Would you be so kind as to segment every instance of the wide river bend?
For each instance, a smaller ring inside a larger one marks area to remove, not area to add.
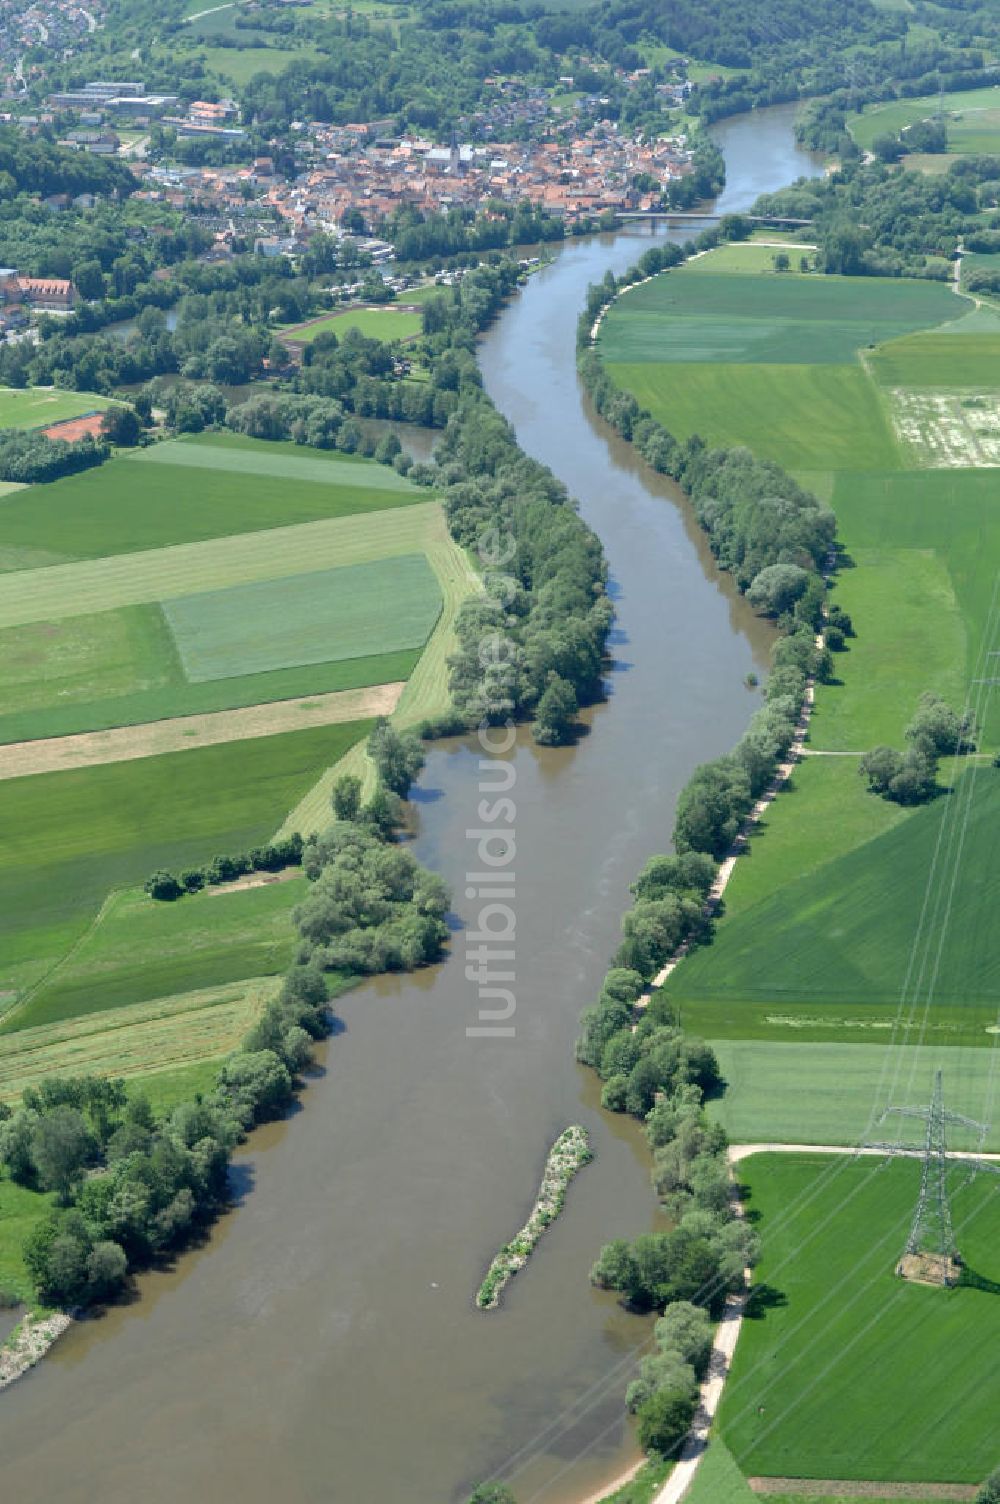
[[[476,1480],[503,1468],[522,1504],[570,1504],[615,1475],[635,1455],[621,1401],[633,1354],[649,1327],[588,1286],[587,1271],[605,1239],[648,1231],[656,1221],[646,1150],[636,1126],[600,1113],[593,1081],[571,1059],[579,1011],[594,997],[616,941],[630,881],[650,854],[667,848],[677,794],[695,766],[737,741],[755,705],[742,680],[765,662],[769,635],[715,569],[682,499],[631,455],[589,411],[575,378],[574,331],[587,284],[631,264],[652,237],[645,227],[566,245],[509,306],[480,346],[485,385],[528,449],[564,481],[606,546],[617,612],[607,701],[587,716],[588,733],[573,750],[539,750],[521,735],[513,751],[516,809],[517,1008],[514,1039],[467,1038],[477,1007],[458,933],[451,960],[421,975],[370,983],[341,1002],[344,1027],[290,1121],[256,1134],[236,1165],[245,1199],[198,1254],[182,1259],[176,1272],[143,1278],[138,1303],[74,1328],[39,1369],[0,1400],[3,1497],[24,1504],[319,1504],[458,1504]],[[466,831],[479,824],[477,751],[452,742],[433,749],[420,783],[418,853],[452,883],[459,920],[472,920],[479,904],[465,899],[465,872],[478,864]],[[570,1187],[565,1210],[496,1312],[477,1313],[472,1298],[491,1255],[525,1220],[550,1143],[572,1121],[588,1126],[597,1158]],[[719,126],[729,179],[720,207],[735,210],[815,166],[792,142],[792,110],[780,107]]]

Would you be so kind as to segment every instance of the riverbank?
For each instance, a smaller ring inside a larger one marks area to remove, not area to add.
[[[598,1112],[596,1086],[571,1064],[580,1003],[597,992],[631,879],[667,836],[677,795],[695,765],[730,748],[745,728],[751,702],[736,691],[751,670],[763,675],[772,634],[718,572],[687,508],[581,402],[573,358],[573,329],[588,284],[627,267],[652,239],[648,229],[570,243],[524,289],[478,346],[484,383],[526,450],[554,468],[607,548],[617,613],[608,701],[584,712],[585,734],[573,748],[537,749],[522,731],[505,757],[517,806],[517,1035],[496,1043],[466,1040],[471,991],[458,958],[432,971],[370,982],[337,1003],[345,1027],[327,1051],[306,1111],[258,1133],[237,1157],[241,1212],[177,1269],[140,1278],[142,1304],[70,1329],[63,1354],[5,1395],[0,1417],[6,1484],[27,1504],[98,1491],[107,1504],[132,1504],[135,1477],[155,1477],[165,1496],[234,1498],[245,1504],[306,1504],[335,1477],[337,1490],[361,1498],[393,1498],[404,1475],[412,1504],[441,1504],[518,1452],[517,1496],[567,1504],[636,1460],[621,1403],[624,1367],[647,1328],[586,1278],[598,1248],[618,1230],[640,1235],[656,1226],[647,1151],[636,1123]],[[497,1321],[484,1320],[470,1298],[483,1271],[478,1259],[509,1236],[510,1214],[537,1180],[539,1145],[551,1142],[553,1121],[587,1125],[596,1158],[532,1261],[532,1271]],[[416,853],[452,883],[458,920],[473,929],[480,903],[464,897],[483,755],[464,742],[432,744],[417,794]],[[790,112],[759,112],[731,128],[725,211],[809,169],[791,141]],[[391,1351],[420,1352],[422,1404],[414,1415],[412,1367],[388,1360]],[[93,1436],[115,1434],[115,1468],[94,1455]],[[395,1417],[391,1433],[371,1434],[372,1405]],[[212,1394],[214,1426],[204,1427],[204,1394]]]
[[[511,1278],[522,1269],[545,1231],[563,1208],[567,1188],[574,1176],[593,1158],[586,1129],[574,1124],[559,1136],[549,1153],[536,1201],[528,1220],[513,1240],[502,1248],[494,1258],[476,1296],[477,1307],[484,1310],[497,1308],[504,1288]]]
[[[0,1390],[3,1390],[25,1374],[39,1362],[71,1325],[71,1317],[64,1313],[57,1312],[35,1319],[28,1311],[0,1349]]]

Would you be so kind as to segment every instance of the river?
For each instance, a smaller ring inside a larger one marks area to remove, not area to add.
[[[587,733],[572,750],[539,750],[522,734],[514,748],[517,852],[517,1007],[514,1039],[467,1038],[477,1007],[458,932],[450,961],[424,974],[369,983],[340,1002],[343,1027],[291,1120],[257,1134],[236,1163],[241,1205],[177,1271],[143,1278],[138,1302],[73,1329],[42,1366],[0,1402],[4,1496],[24,1504],[176,1504],[183,1500],[249,1504],[458,1504],[477,1480],[504,1469],[522,1504],[566,1504],[611,1478],[636,1455],[621,1404],[631,1363],[650,1326],[588,1286],[587,1273],[603,1242],[656,1226],[647,1155],[637,1126],[599,1111],[594,1080],[571,1059],[578,1014],[599,988],[633,878],[648,855],[667,848],[677,794],[695,766],[736,742],[755,704],[742,680],[765,663],[769,633],[716,571],[684,504],[589,413],[575,378],[574,329],[587,284],[630,264],[652,237],[647,228],[567,244],[511,304],[481,344],[485,386],[516,427],[522,444],[564,479],[607,548],[617,612],[607,702],[587,714]],[[471,921],[479,905],[465,898],[465,873],[479,864],[465,831],[479,824],[476,752],[465,743],[435,747],[419,784],[417,853],[452,882],[458,918]],[[551,1142],[572,1121],[588,1126],[597,1158],[571,1185],[565,1209],[495,1313],[476,1312],[472,1298],[490,1257],[524,1222]],[[735,210],[813,166],[793,145],[786,107],[718,127],[729,170],[722,208]]]

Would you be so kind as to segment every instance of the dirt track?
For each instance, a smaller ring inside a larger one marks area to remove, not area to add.
[[[401,681],[375,686],[251,706],[233,710],[149,722],[134,726],[0,746],[0,780],[147,757],[165,753],[393,713],[405,684]]]

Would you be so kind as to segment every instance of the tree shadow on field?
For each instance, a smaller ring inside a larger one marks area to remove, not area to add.
[[[752,1287],[746,1305],[745,1314],[748,1319],[761,1319],[766,1315],[767,1311],[787,1306],[787,1297],[784,1292],[773,1286],[763,1282]]]

